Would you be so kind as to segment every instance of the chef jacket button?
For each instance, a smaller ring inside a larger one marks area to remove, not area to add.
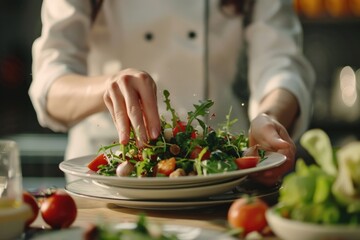
[[[150,41],[152,41],[154,37],[152,33],[151,32],[147,32],[147,34],[146,32],[144,38],[145,36],[145,40]]]
[[[191,39],[195,39],[197,35],[195,31],[189,31],[188,34],[188,38]]]

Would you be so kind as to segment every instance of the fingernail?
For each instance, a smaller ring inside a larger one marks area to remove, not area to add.
[[[151,131],[151,135],[152,139],[156,139],[157,138],[159,134],[159,130],[157,128],[153,128]]]
[[[119,142],[122,144],[127,144],[128,141],[127,140],[129,139],[129,135],[123,131],[120,131],[119,136]]]
[[[119,143],[122,144],[127,144],[127,142],[124,137],[120,136],[119,137]]]
[[[137,143],[138,147],[142,147],[146,144],[144,143],[147,143],[147,139],[142,136],[137,136]]]
[[[138,141],[137,144],[138,148],[140,148],[144,147],[144,145],[142,141]]]

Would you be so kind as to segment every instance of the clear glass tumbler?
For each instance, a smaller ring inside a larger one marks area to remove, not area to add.
[[[8,140],[0,140],[0,239],[16,239],[20,237],[24,230],[26,220],[33,215],[28,205],[23,203],[22,173],[18,147],[15,141]]]
[[[7,140],[0,140],[0,197],[1,195],[0,204],[0,208],[15,207],[20,206],[22,199],[22,175],[20,162],[19,157],[19,152],[17,144],[13,141]]]

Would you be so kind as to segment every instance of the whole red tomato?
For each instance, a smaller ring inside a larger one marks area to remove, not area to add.
[[[43,220],[54,229],[65,228],[69,227],[75,220],[77,215],[77,208],[74,199],[68,194],[63,190],[58,190],[49,197],[45,199],[41,206],[40,210]]]
[[[268,205],[264,201],[259,198],[255,197],[250,197],[246,196],[238,199],[233,202],[230,207],[228,211],[228,217],[227,215],[229,225],[234,228],[243,228],[243,234],[245,235],[250,232],[255,231],[261,232],[267,225],[265,214],[266,210],[268,209]]]
[[[31,218],[29,218],[26,222],[26,227],[28,227],[34,222],[37,217],[39,213],[39,206],[35,197],[28,192],[24,190],[22,195],[24,203],[28,204],[31,208],[33,213]]]

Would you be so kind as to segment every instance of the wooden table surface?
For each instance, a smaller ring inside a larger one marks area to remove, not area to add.
[[[89,199],[73,196],[78,208],[77,218],[71,227],[78,227],[85,228],[92,224],[100,222],[118,223],[129,222],[135,222],[141,213],[146,214],[148,221],[163,224],[170,224],[190,226],[224,232],[228,230],[227,221],[227,212],[231,204],[226,204],[203,208],[180,210],[146,210],[127,208],[97,200]],[[35,222],[31,225],[32,229],[49,229],[48,225],[44,222],[39,213],[39,215]],[[275,237],[267,237],[263,239],[275,240]],[[32,239],[29,237],[25,239]]]

